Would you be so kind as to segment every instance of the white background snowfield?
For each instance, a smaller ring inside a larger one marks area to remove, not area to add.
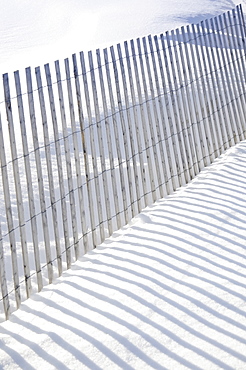
[[[246,226],[246,142],[242,142],[223,155],[185,187],[148,208],[94,251],[86,255],[53,284],[45,287],[42,292],[24,302],[19,310],[12,314],[10,320],[0,324],[0,369],[176,369],[246,369],[246,363],[246,263],[245,252]],[[1,74],[29,66],[33,67],[67,57],[73,53],[110,45],[122,41],[151,34],[156,34],[190,23],[195,23],[222,13],[232,8],[239,3],[235,1],[155,0],[107,0],[103,1],[95,0],[44,0],[40,3],[29,0],[1,0],[0,46],[1,58]]]

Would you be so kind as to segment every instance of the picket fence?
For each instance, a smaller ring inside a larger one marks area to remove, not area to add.
[[[190,181],[206,166],[227,149],[245,138],[246,106],[245,84],[246,78],[245,47],[245,26],[241,4],[233,10],[215,18],[156,36],[150,36],[128,42],[100,51],[75,54],[63,64],[56,61],[54,65],[46,64],[43,70],[39,67],[3,76],[0,128],[1,194],[0,217],[0,277],[2,297],[0,303],[3,314],[6,318],[34,291],[40,291],[45,284],[50,283],[77,259],[100,244],[116,230],[120,229],[147,206],[164,197]]]

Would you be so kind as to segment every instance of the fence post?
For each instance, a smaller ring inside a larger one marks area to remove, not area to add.
[[[85,210],[83,192],[83,188],[81,168],[81,163],[79,149],[79,145],[77,135],[82,132],[76,129],[75,115],[74,106],[74,101],[72,89],[70,71],[69,64],[69,60],[65,58],[65,63],[66,77],[68,97],[70,116],[71,125],[73,141],[74,148],[75,164],[76,175],[78,192],[79,204],[82,235],[84,251],[85,254],[89,249],[88,242],[87,224],[87,220],[89,217],[88,224],[90,224],[90,213],[86,214]]]
[[[10,313],[10,305],[8,293],[7,283],[6,278],[6,274],[4,258],[4,254],[3,243],[2,235],[1,222],[0,224],[0,281],[2,296],[2,298],[4,310],[6,321],[9,317]],[[1,302],[1,298],[0,300]]]
[[[78,109],[79,119],[81,134],[81,138],[83,154],[85,173],[86,183],[88,195],[89,209],[91,224],[91,228],[93,247],[94,249],[97,245],[97,226],[95,222],[95,209],[96,205],[95,199],[93,199],[93,195],[94,191],[93,190],[92,181],[90,173],[89,153],[88,144],[85,138],[85,124],[82,105],[82,101],[80,84],[78,70],[76,55],[73,53],[73,63],[75,83],[77,103]]]
[[[120,229],[122,225],[121,222],[120,211],[119,200],[119,196],[117,184],[117,179],[115,166],[114,161],[115,161],[114,156],[112,140],[113,133],[111,131],[110,127],[112,124],[113,119],[112,115],[110,115],[108,106],[107,102],[103,72],[100,53],[99,49],[96,50],[97,58],[97,63],[100,83],[101,93],[103,105],[106,134],[107,141],[108,145],[108,152],[110,167],[110,172],[112,184],[114,203],[115,209],[115,213],[116,221],[118,229]]]
[[[78,233],[77,222],[77,218],[75,206],[75,202],[73,185],[72,172],[71,160],[69,144],[68,140],[67,121],[65,110],[64,98],[63,93],[61,78],[61,74],[60,70],[59,61],[56,61],[55,64],[56,75],[56,79],[57,85],[60,108],[62,127],[64,144],[65,154],[66,167],[67,171],[68,185],[71,218],[73,239],[75,255],[76,260],[78,259],[80,254],[79,249]],[[63,175],[61,166],[60,175],[60,182],[64,183]],[[60,157],[59,154],[60,150],[60,146],[58,146],[58,157]],[[64,184],[60,188],[63,189],[65,195]],[[54,119],[56,117],[54,111]],[[53,94],[51,96],[54,100]],[[50,76],[49,80],[51,84]]]
[[[88,53],[91,81],[93,96],[94,106],[95,112],[96,126],[98,133],[98,139],[100,156],[101,164],[101,171],[103,183],[104,196],[105,200],[106,213],[108,226],[108,236],[112,235],[113,232],[112,223],[111,206],[110,208],[111,200],[109,193],[109,188],[107,179],[106,158],[104,144],[105,141],[103,136],[102,125],[103,120],[101,119],[100,114],[97,88],[95,75],[94,68],[92,53],[90,50]]]
[[[39,66],[35,70],[37,85],[38,89],[39,101],[41,113],[43,129],[44,143],[45,148],[46,162],[48,174],[49,185],[50,199],[52,210],[52,215],[56,246],[56,253],[58,265],[58,270],[62,268],[62,262],[60,246],[60,241],[58,229],[58,223],[57,214],[56,201],[54,187],[54,183],[52,166],[50,144],[47,119],[45,103],[42,82]],[[48,240],[46,246],[45,244],[46,260],[48,272],[49,283],[53,282],[53,263],[51,257],[51,250],[50,243]]]
[[[118,132],[118,128],[116,116],[116,111],[114,99],[113,94],[111,78],[109,66],[108,55],[107,49],[104,49],[104,57],[108,89],[109,93],[110,101],[111,112],[113,120],[113,131],[115,140],[117,155],[120,177],[120,184],[122,193],[123,203],[123,210],[122,212],[124,216],[124,225],[128,223],[130,220],[129,216],[127,200],[126,189],[128,187],[128,183],[124,176],[124,172],[122,155],[120,145],[120,137]]]
[[[3,77],[4,88],[5,104],[8,123],[9,132],[11,148],[12,161],[14,176],[15,187],[17,206],[20,232],[22,253],[24,274],[25,278],[26,290],[27,297],[30,297],[32,287],[31,286],[30,271],[29,264],[29,260],[27,248],[27,244],[25,224],[25,220],[23,202],[22,192],[18,162],[18,157],[17,152],[15,135],[14,124],[11,101],[9,82],[8,78],[8,74],[4,74]],[[14,270],[14,274],[16,273]]]

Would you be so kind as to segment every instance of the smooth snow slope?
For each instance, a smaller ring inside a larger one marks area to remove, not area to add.
[[[246,369],[246,253],[245,241],[246,203],[246,140],[231,149],[202,172],[190,184],[145,210],[126,227],[116,233],[104,244],[83,258],[53,284],[44,288],[43,292],[22,303],[21,309],[11,315],[11,320],[0,325],[0,369],[7,369],[108,369]]]
[[[55,60],[70,57],[72,53],[110,46],[118,42],[153,34],[158,34],[184,25],[188,23],[196,23],[203,19],[209,18],[230,10],[244,0],[156,0],[47,0],[38,1],[28,0],[0,0],[1,13],[0,32],[0,74],[22,69],[29,66],[36,67]]]

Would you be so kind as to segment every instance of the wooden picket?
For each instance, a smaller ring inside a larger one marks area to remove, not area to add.
[[[24,211],[22,199],[22,193],[20,176],[18,163],[17,158],[18,158],[17,151],[15,134],[14,125],[14,121],[12,109],[10,89],[8,74],[3,74],[3,81],[5,101],[5,105],[8,124],[11,150],[14,179],[16,195],[17,208],[19,221],[19,226],[21,241],[22,255],[24,272],[27,297],[29,297],[32,289],[31,284],[29,263],[29,259],[28,255],[25,225]],[[13,268],[13,275],[17,274]],[[9,200],[9,194],[8,196],[8,202]]]
[[[1,197],[2,213],[7,222],[0,224],[0,281],[2,297],[0,301],[6,318],[35,290],[40,291],[46,283],[61,275],[65,264],[68,270],[73,262],[98,245],[127,223],[147,206],[164,197],[190,181],[204,168],[231,146],[246,138],[246,46],[245,24],[241,5],[231,12],[157,36],[148,36],[99,50],[79,53],[78,64],[76,54],[62,63],[56,61],[54,65],[46,64],[43,71],[40,67],[35,68],[35,82],[30,68],[25,69],[25,84],[20,72],[16,71],[13,76],[3,74],[4,107],[0,105],[1,114],[0,119],[0,181],[3,191]],[[11,266],[5,266],[7,252],[11,258]],[[12,281],[7,277],[12,269]]]

